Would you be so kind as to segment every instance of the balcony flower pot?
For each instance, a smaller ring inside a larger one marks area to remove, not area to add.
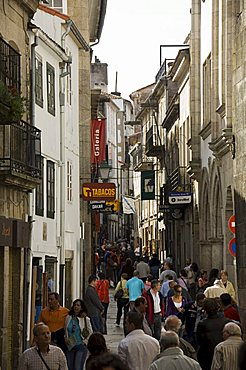
[[[3,123],[17,122],[20,121],[26,109],[26,99],[21,96],[14,88],[7,87],[1,80],[0,83],[0,122]]]

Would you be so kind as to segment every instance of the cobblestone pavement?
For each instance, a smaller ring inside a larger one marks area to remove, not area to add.
[[[110,289],[110,300],[107,317],[107,335],[105,335],[106,342],[109,349],[113,352],[117,353],[117,348],[120,341],[124,338],[123,327],[123,314],[121,320],[120,327],[115,327],[117,308],[117,303],[114,301],[113,296],[114,289]]]

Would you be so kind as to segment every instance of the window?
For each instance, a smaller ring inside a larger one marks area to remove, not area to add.
[[[55,116],[55,71],[53,67],[48,63],[47,64],[47,96],[48,108],[48,112]]]
[[[37,55],[36,54],[35,63],[35,98],[36,104],[37,104],[41,107],[43,107],[43,83],[42,58]]]
[[[8,44],[2,39],[0,37],[0,79],[5,85],[9,87],[13,90],[16,90],[19,94],[20,92],[20,55]]]
[[[36,187],[36,191],[35,206],[35,214],[41,216],[45,215],[44,214],[44,194],[43,177],[43,166],[44,160],[43,162],[43,157],[40,157],[41,163],[41,180],[40,184]]]
[[[47,4],[48,5],[54,9],[60,12],[63,12],[63,8],[64,4],[63,5],[64,0],[46,0]]]
[[[209,55],[203,65],[203,125],[206,126],[211,120],[211,55]]]
[[[54,218],[55,210],[55,169],[54,162],[50,161],[47,161],[47,217],[50,218]]]
[[[70,161],[67,161],[67,201],[72,202],[72,165]]]

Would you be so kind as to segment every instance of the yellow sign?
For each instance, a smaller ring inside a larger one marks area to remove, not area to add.
[[[106,201],[106,207],[112,207],[112,211],[117,212],[119,212],[120,208],[120,201],[118,200],[114,200],[116,201]]]

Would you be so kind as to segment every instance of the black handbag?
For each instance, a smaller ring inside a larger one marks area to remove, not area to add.
[[[114,296],[114,299],[117,300],[123,297],[124,293],[124,291],[122,287],[122,280],[120,283],[120,287],[117,291]]]

